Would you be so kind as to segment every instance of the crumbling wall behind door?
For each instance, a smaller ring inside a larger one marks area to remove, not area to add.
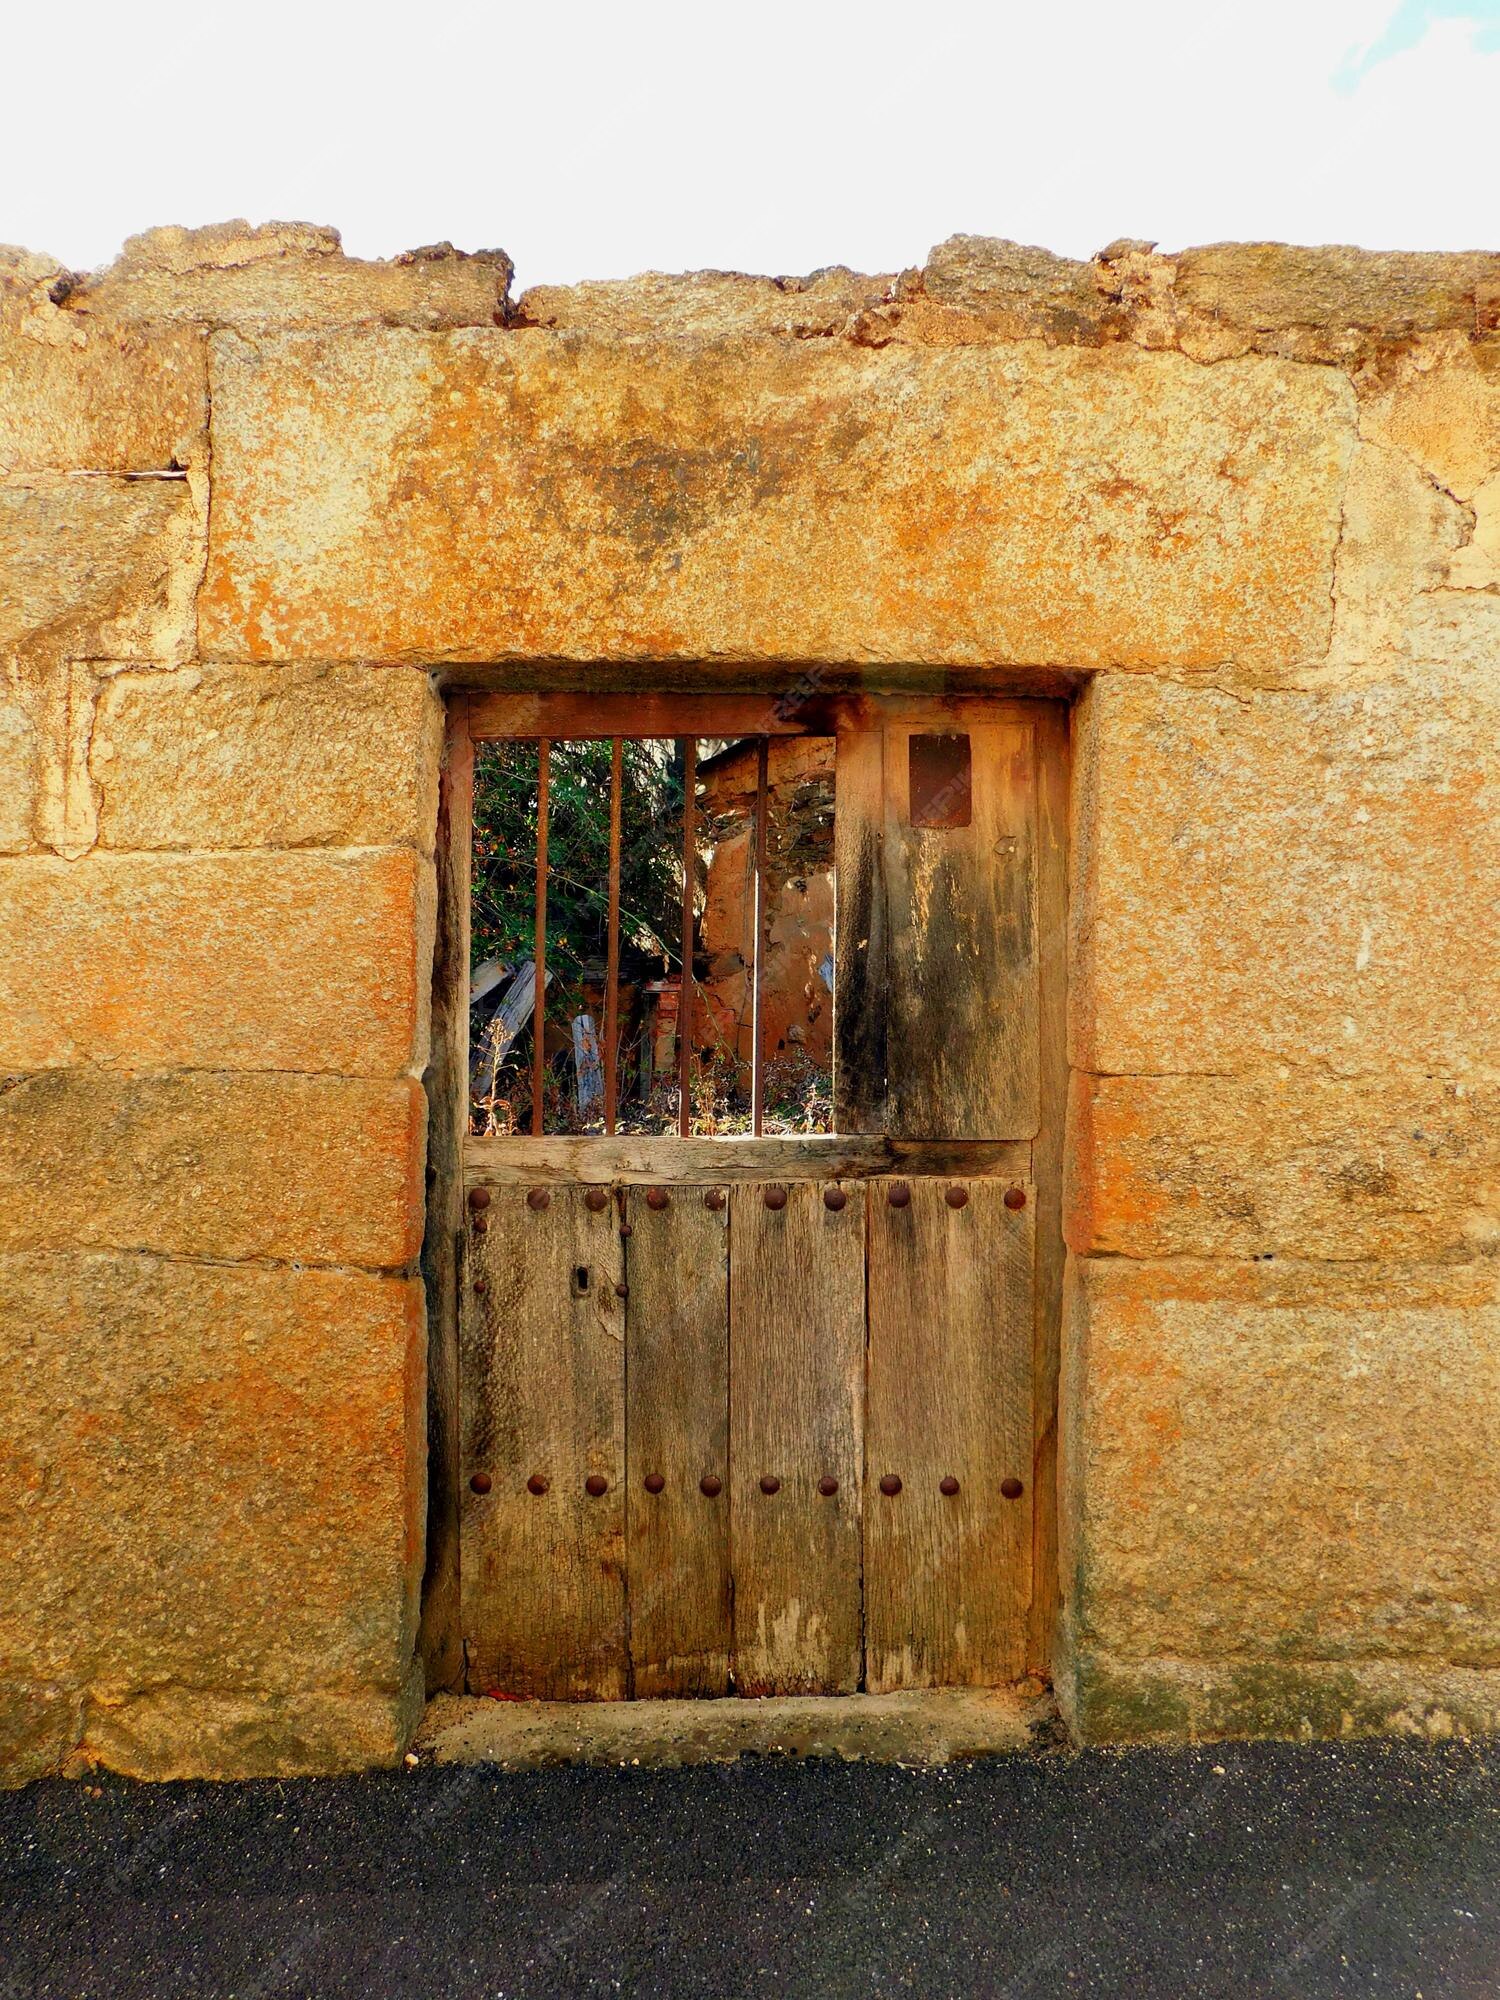
[[[420,1699],[416,1608],[424,1545],[422,1210],[440,675],[453,684],[834,687],[917,681],[1049,694],[1076,688],[1068,1292],[1062,1330],[1062,1695],[1086,1735],[1485,1726],[1500,1708],[1493,1154],[1493,741],[1500,700],[1500,259],[1222,246],[1170,258],[1121,243],[1088,264],[962,237],[902,277],[656,279],[509,296],[506,260],[436,251],[364,266],[321,229],[156,231],[91,280],[18,252],[0,264],[0,1497],[10,1569],[0,1612],[0,1761],[11,1776],[101,1762],[141,1773],[288,1771],[396,1757]]]

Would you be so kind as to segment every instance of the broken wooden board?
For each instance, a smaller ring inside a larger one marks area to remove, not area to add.
[[[869,1220],[869,1329],[864,1562],[867,1685],[872,1692],[919,1687],[996,1685],[1025,1671],[1032,1564],[1032,1391],[1034,1188],[992,1181],[916,1181],[902,1206],[891,1203],[892,1187],[871,1189]],[[1006,1497],[1004,1481],[1021,1482],[1017,1497]],[[901,1481],[896,1493],[882,1491],[881,1479]]]
[[[864,1186],[740,1184],[730,1190],[730,1526],[734,1579],[734,1676],[740,1694],[849,1693],[860,1686],[862,1666],[860,1508],[864,1389]],[[832,1493],[819,1492],[819,1481],[837,1481]]]
[[[723,1189],[677,1186],[655,1190],[632,1188],[623,1197],[630,1233],[626,1246],[627,1560],[632,1688],[635,1696],[724,1695],[729,1691],[731,1628],[729,1552],[728,1197]],[[720,1483],[714,1494],[702,1491],[704,1481]]]
[[[521,1188],[498,1188],[470,1225],[463,1307],[461,1367],[461,1588],[468,1685],[472,1691],[542,1698],[619,1698],[627,1691],[624,1568],[624,1279],[621,1243],[612,1207],[589,1208],[582,1187],[539,1190],[545,1206]]]

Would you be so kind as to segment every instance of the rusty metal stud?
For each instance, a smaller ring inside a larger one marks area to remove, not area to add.
[[[590,1474],[585,1481],[585,1491],[591,1497],[599,1497],[607,1492],[609,1482],[605,1476],[598,1474]]]
[[[775,1495],[780,1489],[781,1481],[777,1476],[768,1474],[761,1477],[759,1483],[760,1491],[767,1496]]]
[[[595,1213],[603,1211],[608,1205],[609,1198],[607,1190],[601,1187],[593,1186],[587,1189],[584,1198],[586,1208]]]
[[[473,1211],[479,1211],[487,1208],[491,1205],[492,1197],[490,1190],[485,1187],[476,1187],[470,1190],[467,1198],[469,1208]]]
[[[823,1196],[824,1204],[828,1210],[836,1212],[841,1211],[847,1204],[847,1195],[841,1187],[833,1186],[825,1188]]]
[[[764,1194],[764,1201],[767,1208],[774,1211],[778,1211],[784,1208],[787,1202],[787,1192],[784,1186],[773,1185],[766,1187]]]
[[[725,1205],[725,1195],[723,1189],[713,1188],[707,1191],[704,1198],[705,1205],[710,1211],[717,1212],[721,1211]]]
[[[1008,1210],[1017,1211],[1024,1209],[1027,1198],[1025,1190],[1020,1187],[1011,1187],[1006,1190],[1003,1199],[1004,1205]]]
[[[633,1233],[632,1226],[628,1223],[621,1223],[618,1233],[622,1239],[630,1237]]]
[[[549,1489],[550,1483],[546,1477],[539,1473],[535,1473],[527,1480],[527,1490],[532,1494],[538,1496],[544,1495]]]
[[[837,1479],[830,1475],[824,1475],[818,1482],[817,1490],[821,1496],[826,1498],[834,1496],[838,1492],[839,1483]]]
[[[950,1207],[956,1210],[961,1209],[967,1205],[969,1197],[967,1190],[960,1186],[952,1185],[946,1190],[945,1199]]]
[[[487,1292],[487,1280],[481,1277],[474,1279],[472,1289],[476,1295],[482,1295]]]
[[[478,1495],[488,1494],[492,1487],[492,1479],[487,1473],[477,1472],[472,1475],[469,1483],[472,1491]]]
[[[666,1209],[670,1199],[667,1189],[660,1187],[650,1187],[647,1192],[646,1199],[648,1207],[653,1210],[658,1211]]]
[[[886,1474],[879,1480],[879,1491],[888,1497],[893,1497],[902,1491],[902,1482],[898,1475],[892,1474]]]
[[[551,1198],[550,1191],[544,1187],[535,1187],[529,1190],[527,1197],[527,1205],[532,1211],[541,1212],[548,1208]]]
[[[614,1286],[614,1290],[617,1297],[624,1299],[628,1298],[629,1294],[629,1290],[628,1285],[622,1282],[616,1282]]]
[[[722,1482],[718,1476],[709,1473],[700,1479],[700,1490],[706,1497],[713,1498],[718,1496],[722,1490]]]
[[[1002,1480],[1000,1490],[1003,1496],[1008,1499],[1018,1499],[1022,1495],[1024,1488],[1021,1480],[1012,1476]]]
[[[643,1482],[646,1491],[654,1495],[663,1492],[666,1481],[663,1475],[657,1471],[646,1475]]]
[[[957,1478],[950,1475],[944,1477],[939,1484],[939,1490],[945,1497],[952,1497],[960,1491],[960,1483]]]
[[[903,1182],[895,1182],[888,1187],[888,1204],[898,1210],[907,1207],[911,1200],[911,1190],[909,1185]]]

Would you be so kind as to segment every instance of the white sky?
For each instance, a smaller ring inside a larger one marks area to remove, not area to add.
[[[302,0],[0,0],[0,235],[84,269],[110,259],[125,236],[154,223],[283,218],[335,223],[353,254],[382,255],[445,237],[466,249],[501,245],[517,260],[519,284],[709,266],[787,273],[838,261],[871,271],[901,269],[955,230],[1004,235],[1084,257],[1120,234],[1184,243],[1260,237],[1412,248],[1500,248],[1500,0],[1099,0],[1021,5],[902,0],[571,0],[434,0],[337,5]]]

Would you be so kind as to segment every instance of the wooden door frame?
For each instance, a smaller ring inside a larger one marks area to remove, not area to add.
[[[804,675],[777,693],[513,693],[454,688],[447,693],[436,838],[437,911],[433,967],[431,1053],[424,1079],[428,1100],[427,1226],[422,1263],[427,1299],[428,1512],[420,1639],[429,1692],[462,1688],[463,1664],[458,1585],[459,1461],[458,1312],[465,1246],[465,1187],[473,1178],[554,1181],[577,1178],[579,1144],[587,1144],[591,1172],[622,1182],[677,1178],[848,1178],[899,1172],[1027,1174],[1036,1190],[1035,1308],[1033,1326],[1033,1543],[1028,1664],[1044,1674],[1050,1667],[1060,1601],[1057,1541],[1057,1416],[1063,1274],[1062,1195],[1068,1074],[1066,1042],[1070,711],[1055,696],[819,692]],[[1040,1120],[1033,1142],[957,1147],[856,1135],[760,1140],[468,1139],[468,998],[474,745],[493,739],[837,734],[890,720],[956,728],[981,719],[1028,721],[1037,729],[1036,904],[1039,928]]]

